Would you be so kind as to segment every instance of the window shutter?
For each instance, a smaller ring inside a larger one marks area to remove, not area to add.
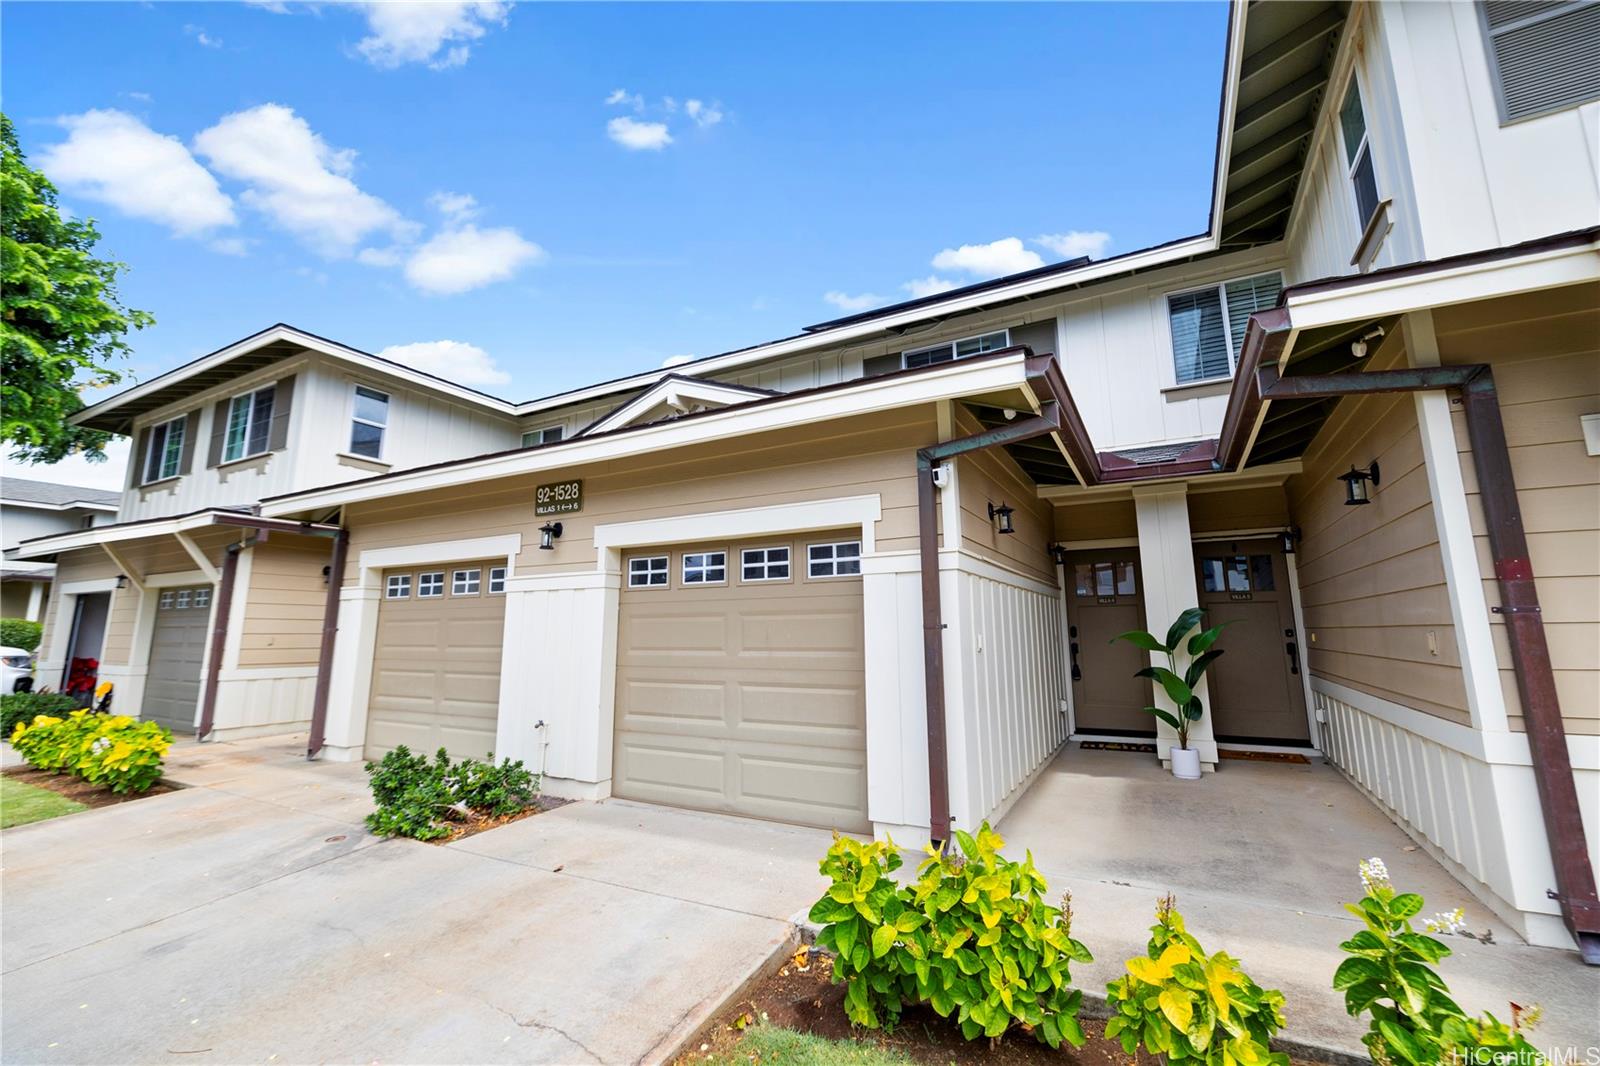
[[[1183,383],[1227,376],[1231,369],[1227,337],[1224,328],[1219,289],[1211,289],[1169,296],[1168,300],[1177,383]]]
[[[1282,287],[1281,275],[1275,272],[1251,278],[1241,279],[1227,283],[1225,287],[1233,356],[1237,359],[1243,344],[1250,314],[1276,306]]]
[[[863,363],[863,377],[874,377],[898,371],[902,368],[902,357],[899,352],[886,355],[868,358]]]
[[[218,466],[221,462],[231,402],[228,398],[216,403],[213,409],[213,419],[206,466],[212,468]]]
[[[292,375],[277,381],[273,399],[273,410],[268,445],[268,451],[278,451],[286,448],[294,395],[295,376]]]
[[[187,414],[184,425],[183,440],[179,469],[179,475],[187,475],[192,471],[194,454],[199,427],[201,411],[198,409]]]
[[[130,488],[144,483],[145,479],[149,448],[153,427],[146,427],[140,431],[137,437],[136,446],[130,461]]]
[[[1577,2],[1491,0],[1480,5],[1487,34],[1490,58],[1495,70],[1502,120],[1507,122],[1569,107],[1600,97],[1600,2],[1585,0]]]

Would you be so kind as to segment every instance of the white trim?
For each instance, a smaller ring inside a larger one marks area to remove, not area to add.
[[[689,400],[703,404],[732,405],[773,395],[767,391],[713,381],[703,380],[669,372],[660,376],[655,385],[584,429],[576,436],[585,436],[625,427],[663,403],[682,413],[692,409]]]
[[[805,581],[825,581],[860,578],[862,574],[861,561],[864,553],[862,541],[858,537],[804,542]],[[816,548],[826,548],[830,550],[826,558],[812,559],[812,550]],[[827,564],[831,572],[819,574],[813,571],[813,563]],[[853,561],[856,567],[855,572],[840,573],[840,564],[847,564]],[[856,549],[856,555],[840,554],[838,549],[853,545]]]
[[[651,553],[628,555],[623,558],[622,587],[629,589],[656,590],[666,590],[672,588],[672,556],[670,552],[657,554]],[[636,583],[633,579],[636,573],[632,565],[637,562],[644,562],[650,564],[661,563],[660,568],[650,565],[637,573],[646,579]],[[658,573],[666,579],[660,582],[648,580]]]
[[[698,547],[691,550],[678,552],[678,564],[679,590],[705,587],[722,587],[731,584],[729,560],[730,552],[724,547]],[[692,557],[701,557],[701,561],[694,570],[702,576],[699,580],[689,580],[690,568],[689,560]],[[721,570],[722,578],[712,581],[708,576],[713,570]],[[711,557],[720,556],[720,563],[712,563]]]
[[[162,520],[141,520],[95,527],[37,538],[24,542],[15,550],[18,557],[24,559],[113,543],[159,537],[215,525],[214,516],[221,514],[239,517],[241,512],[220,507],[210,507],[195,513]],[[312,531],[332,531],[335,527],[312,523]],[[242,535],[250,531],[245,527],[238,527]]]
[[[509,476],[572,468],[578,465],[743,436],[772,429],[882,411],[954,397],[1021,387],[1026,384],[1026,360],[1021,354],[954,361],[904,376],[895,375],[852,382],[850,387],[795,394],[754,405],[739,405],[699,416],[644,426],[625,433],[576,437],[558,444],[473,459],[438,469],[412,471],[342,486],[331,486],[263,501],[262,514],[279,516],[444,487],[460,486]]]
[[[11,499],[0,496],[0,506],[7,509],[16,508],[52,511],[63,511],[81,509],[115,513],[119,508],[119,504],[107,504],[84,501],[73,501],[55,504]]]
[[[593,536],[600,568],[605,571],[607,554],[621,549],[706,541],[726,541],[811,530],[860,527],[863,556],[875,551],[874,524],[881,519],[881,495],[875,494],[770,506],[596,525]]]
[[[1296,459],[1218,473],[1175,475],[1171,477],[1087,486],[1041,486],[1037,493],[1038,497],[1061,506],[1095,503],[1130,497],[1135,486],[1152,486],[1185,485],[1189,494],[1193,495],[1283,484],[1290,476],[1303,472],[1303,461]]]
[[[358,574],[356,583],[358,587],[380,589],[376,572],[388,569],[442,565],[460,561],[506,557],[508,570],[514,569],[516,557],[521,552],[522,534],[505,534],[497,536],[430,542],[386,548],[362,550],[358,558]]]
[[[384,458],[389,440],[389,423],[393,405],[393,394],[389,391],[358,381],[350,381],[347,402],[347,431],[344,438],[346,446],[339,451],[338,455],[366,462],[382,464],[386,466],[392,465]],[[384,397],[385,422],[379,423],[356,415],[357,394],[361,388]],[[354,428],[357,423],[376,428],[380,431],[379,442],[379,452],[377,456],[368,456],[354,451]]]

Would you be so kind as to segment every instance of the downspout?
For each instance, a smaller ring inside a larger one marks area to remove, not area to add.
[[[348,530],[342,528],[333,536],[324,611],[319,658],[315,683],[312,714],[307,747],[307,761],[316,757],[324,745],[328,701],[331,687],[331,672],[337,632],[340,600],[349,542]]]
[[[1001,445],[1019,442],[1061,431],[1062,422],[1059,404],[1052,399],[1044,403],[1040,414],[965,437],[919,449],[916,454],[918,486],[918,517],[925,672],[925,699],[929,765],[930,837],[937,844],[949,839],[951,821],[949,795],[948,758],[945,704],[942,603],[941,598],[935,469],[947,459]]]
[[[1491,368],[1480,364],[1281,378],[1273,368],[1258,371],[1259,394],[1266,400],[1454,389],[1460,390],[1501,605],[1491,610],[1503,615],[1556,882],[1554,898],[1586,964],[1600,965],[1600,909],[1553,672],[1506,439]]]
[[[207,673],[203,692],[200,721],[197,732],[197,740],[204,741],[213,729],[220,672],[222,668],[240,551],[247,545],[240,543],[232,543],[226,546],[214,609],[213,623]]]

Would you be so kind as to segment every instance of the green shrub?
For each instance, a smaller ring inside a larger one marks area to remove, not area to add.
[[[404,836],[422,840],[437,839],[451,833],[452,823],[473,815],[493,817],[516,813],[532,804],[538,788],[537,777],[520,762],[507,760],[498,765],[468,758],[453,763],[445,749],[439,748],[433,763],[402,745],[387,753],[379,762],[365,764],[376,807],[365,819],[370,830],[384,836]]]
[[[1117,1039],[1131,1056],[1142,1046],[1151,1056],[1163,1056],[1168,1064],[1192,1059],[1213,1066],[1288,1066],[1288,1055],[1270,1050],[1270,1038],[1284,1025],[1282,992],[1262,989],[1240,970],[1238,961],[1219,951],[1209,956],[1188,932],[1172,896],[1161,899],[1145,956],[1127,960],[1127,975],[1107,985],[1107,1003],[1112,1013],[1104,1028],[1107,1039]]]
[[[817,943],[835,953],[834,980],[847,982],[845,1009],[851,1020],[866,1027],[894,1027],[907,1003],[928,1003],[941,1017],[954,1016],[966,1039],[997,1038],[1017,1024],[1056,1049],[1063,1041],[1080,1047],[1085,1039],[1077,1020],[1082,993],[1070,987],[1070,961],[1091,962],[1089,950],[1070,936],[1070,901],[1058,909],[1042,901],[1048,886],[1030,858],[1020,864],[998,855],[1003,842],[984,822],[976,835],[955,831],[959,854],[929,848],[914,885],[900,887],[891,876],[902,863],[892,841],[868,843],[837,837],[820,866],[833,883],[809,914],[823,927]]]
[[[93,783],[107,785],[115,793],[145,793],[161,776],[164,756],[171,743],[171,732],[156,722],[142,722],[128,716],[92,714],[79,709],[64,719],[47,715],[38,716],[30,723],[18,723],[10,737],[13,747],[33,768],[71,773]]]
[[[36,650],[42,638],[42,623],[18,618],[0,618],[0,646],[15,647],[31,652]]]
[[[40,714],[63,717],[80,708],[80,703],[73,697],[66,694],[50,692],[28,692],[0,694],[0,733],[9,738],[18,723],[30,722]]]
[[[1396,892],[1382,859],[1372,858],[1359,864],[1365,893],[1359,903],[1345,906],[1367,926],[1340,946],[1349,956],[1334,973],[1333,989],[1344,992],[1347,1012],[1354,1017],[1370,1013],[1369,1032],[1362,1038],[1373,1061],[1388,1066],[1427,1066],[1443,1062],[1515,1062],[1522,1066],[1545,1061],[1543,1056],[1522,1034],[1537,1023],[1538,1013],[1513,1006],[1510,1026],[1489,1015],[1471,1019],[1450,997],[1448,986],[1432,967],[1452,952],[1442,941],[1414,930],[1411,920],[1425,905],[1421,895]],[[1425,921],[1428,932],[1458,932],[1462,918],[1460,909]]]

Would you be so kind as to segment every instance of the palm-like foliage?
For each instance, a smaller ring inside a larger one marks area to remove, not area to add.
[[[1168,666],[1149,666],[1136,672],[1136,676],[1149,678],[1160,684],[1177,709],[1175,713],[1153,705],[1144,709],[1172,726],[1178,733],[1179,748],[1186,749],[1190,724],[1202,719],[1204,711],[1202,699],[1194,692],[1209,665],[1223,654],[1223,650],[1213,647],[1229,621],[1197,633],[1184,643],[1184,638],[1201,625],[1204,613],[1198,606],[1183,611],[1169,628],[1164,641],[1146,631],[1136,630],[1119,634],[1110,641],[1124,640],[1150,652],[1166,654]],[[1181,647],[1186,651],[1190,661],[1181,675],[1178,669],[1178,655]]]

